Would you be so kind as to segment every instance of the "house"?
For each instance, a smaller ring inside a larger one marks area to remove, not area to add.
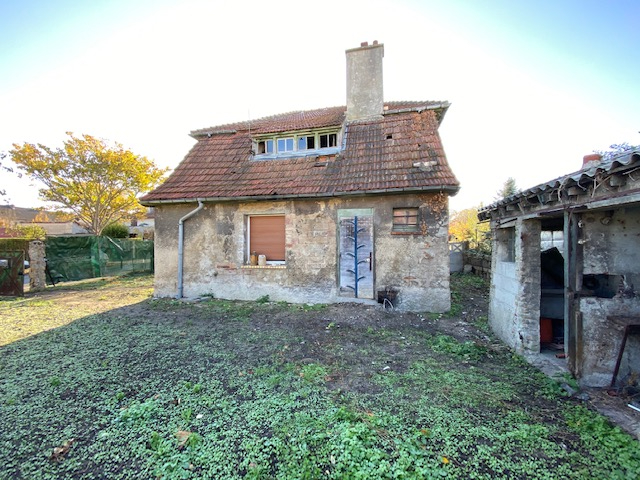
[[[61,235],[88,234],[87,230],[75,220],[70,220],[69,215],[37,209],[17,207],[13,205],[0,205],[0,223],[5,227],[0,230],[0,237],[14,236],[19,235],[8,227],[17,226],[38,226],[44,229],[48,236]]]
[[[20,225],[26,226],[31,225],[38,226],[44,229],[48,237],[49,236],[57,236],[78,235],[80,234],[85,235],[90,232],[77,221],[63,221],[41,222],[34,222],[28,223],[21,223]]]
[[[346,51],[347,69],[347,106],[295,112],[197,130],[190,133],[198,141],[165,183],[141,199],[141,204],[155,208],[155,295],[162,296],[193,297],[206,294],[228,299],[255,299],[268,295],[271,300],[317,303],[376,300],[392,302],[399,309],[441,312],[450,309],[448,231],[448,196],[457,193],[459,185],[447,162],[438,131],[441,122],[449,106],[448,102],[384,102],[382,87],[383,44],[375,43]]]
[[[607,159],[595,154],[585,156],[581,170],[512,195],[481,210],[478,218],[490,221],[493,238],[492,271],[489,320],[494,331],[518,352],[533,358],[550,354],[565,359],[566,366],[584,386],[602,387],[636,381],[640,368],[640,326],[640,299],[635,291],[640,285],[640,174],[640,151],[631,150]]]
[[[153,208],[147,208],[144,218],[131,218],[128,225],[130,238],[139,238],[147,240],[153,240],[154,236],[154,229],[155,221]]]

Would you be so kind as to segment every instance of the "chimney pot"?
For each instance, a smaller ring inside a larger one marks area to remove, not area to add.
[[[585,155],[583,158],[583,168],[585,168],[593,166],[601,162],[603,156],[597,153],[593,153],[591,154]]]
[[[360,46],[363,47],[364,47],[368,46],[368,42],[366,40],[365,42],[361,42]]]
[[[373,43],[373,45],[378,45],[378,41],[376,40],[374,40]]]

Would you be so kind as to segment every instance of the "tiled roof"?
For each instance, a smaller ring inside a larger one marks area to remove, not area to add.
[[[50,212],[37,209],[17,207],[10,205],[0,205],[0,218],[8,220],[12,222],[21,223],[26,223],[33,222],[38,217],[45,219],[52,222],[56,222],[58,215],[54,212]]]
[[[195,130],[189,134],[196,138],[214,133],[250,130],[255,135],[270,133],[320,128],[325,127],[342,125],[345,119],[346,106],[340,106],[304,111],[294,111],[253,120],[233,123]],[[385,102],[385,111],[392,111],[416,108],[441,108],[443,114],[448,106],[448,102],[436,102],[432,101],[414,102]]]
[[[442,190],[454,195],[460,186],[447,162],[438,132],[439,123],[449,104],[438,102],[395,102],[385,104],[386,113],[382,118],[348,123],[344,131],[344,148],[338,154],[267,160],[255,160],[251,152],[253,134],[308,129],[343,125],[346,107],[335,107],[303,112],[293,112],[252,121],[250,128],[247,121],[191,132],[199,140],[182,162],[162,185],[141,199],[144,204],[187,201],[196,199],[225,200],[248,198],[271,198],[333,196],[363,193]]]

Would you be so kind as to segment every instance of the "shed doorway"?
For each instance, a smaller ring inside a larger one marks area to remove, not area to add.
[[[540,352],[552,354],[559,358],[565,358],[565,272],[563,219],[559,218],[542,222],[541,237],[541,259],[540,264],[541,268],[540,305]]]

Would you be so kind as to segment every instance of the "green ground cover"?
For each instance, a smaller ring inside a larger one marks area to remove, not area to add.
[[[640,477],[640,450],[638,442],[577,401],[563,396],[559,386],[486,335],[486,318],[473,318],[466,329],[475,333],[464,338],[454,335],[446,318],[392,313],[361,305],[300,306],[268,302],[234,302],[212,299],[196,303],[150,299],[151,278],[138,276],[83,284],[82,290],[58,289],[54,294],[0,301],[4,346],[0,347],[0,479],[121,478],[213,479],[252,478],[313,479],[427,478],[628,479]],[[476,279],[454,278],[454,296],[475,287],[484,288]],[[8,333],[15,324],[20,331]]]

